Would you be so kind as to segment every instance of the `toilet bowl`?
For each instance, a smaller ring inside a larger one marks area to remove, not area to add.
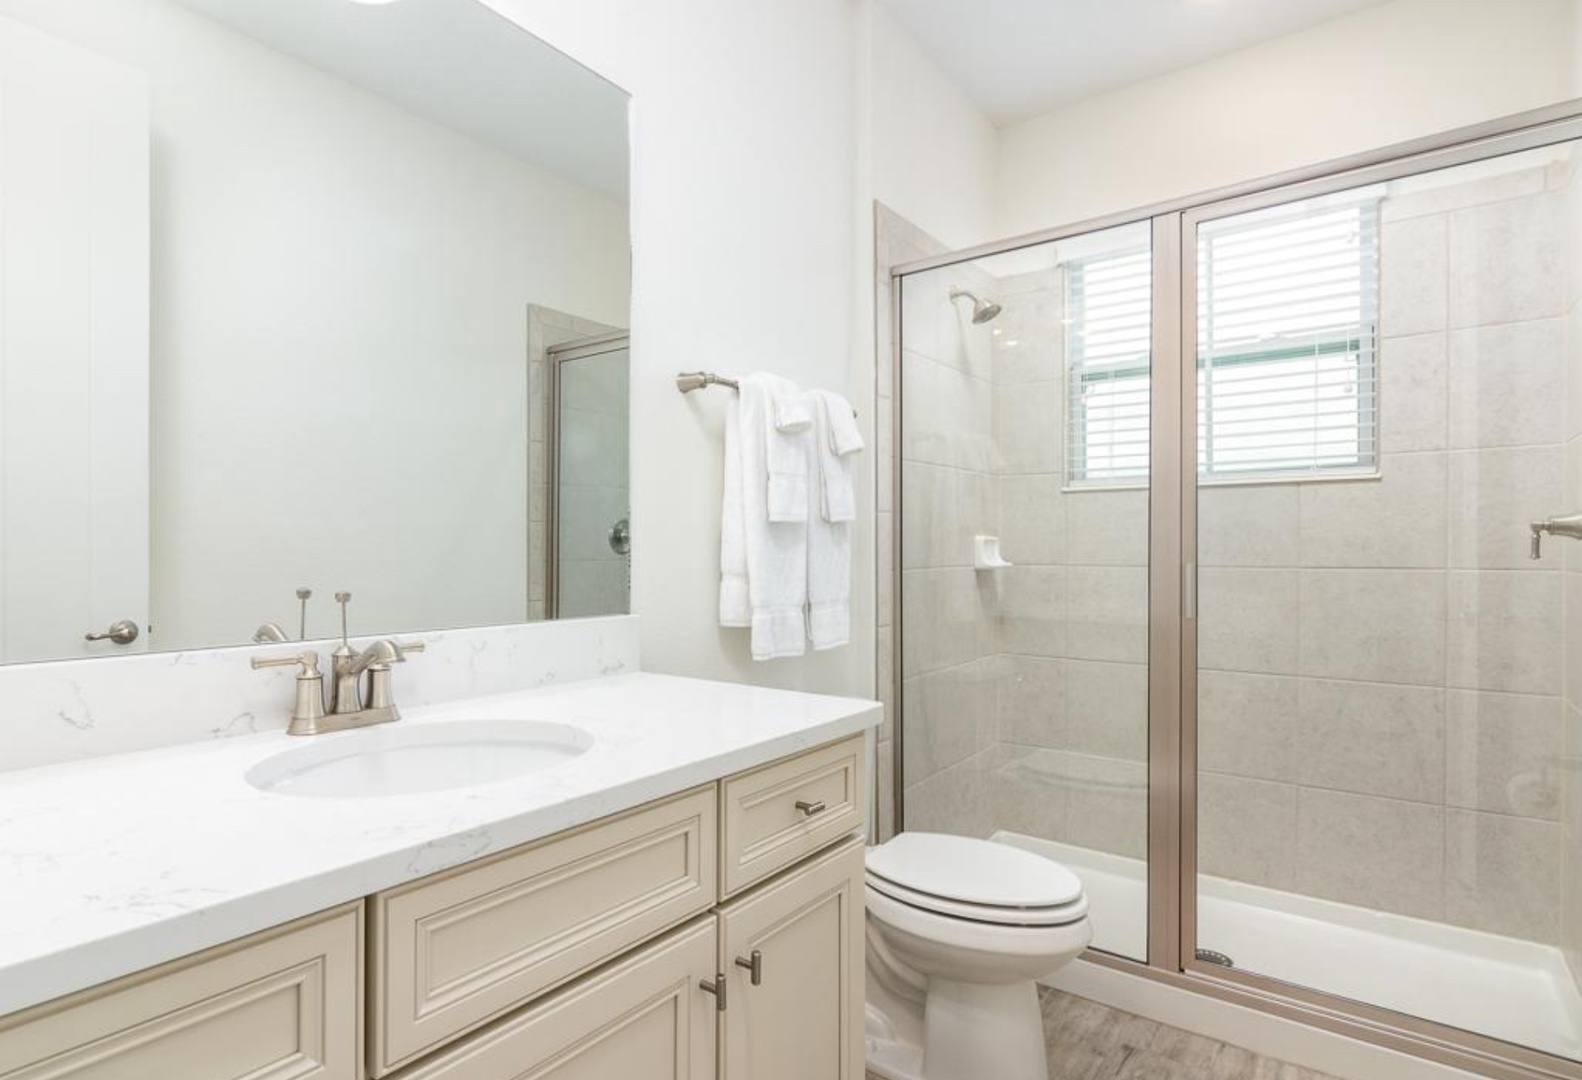
[[[910,831],[867,851],[867,1052],[869,1072],[890,1080],[1048,1080],[1048,1071],[1036,983],[1082,953],[1092,938],[1081,882],[1068,869],[1036,854],[985,840]]]

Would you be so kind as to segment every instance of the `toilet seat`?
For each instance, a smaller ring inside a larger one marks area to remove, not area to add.
[[[1080,880],[1066,868],[1042,856],[986,840],[937,834],[906,832],[867,853],[867,883],[870,888],[902,904],[942,916],[1004,926],[1060,926],[1079,921],[1087,915],[1087,903]]]

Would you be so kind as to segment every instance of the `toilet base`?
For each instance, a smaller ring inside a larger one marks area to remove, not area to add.
[[[867,1070],[886,1080],[1020,1080],[1049,1080],[1041,1014],[1034,982],[989,985],[941,980],[930,980],[924,1018],[925,1046],[919,1047],[904,1040],[888,1017],[870,1002],[867,1019]]]

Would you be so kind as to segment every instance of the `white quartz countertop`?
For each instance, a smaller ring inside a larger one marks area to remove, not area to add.
[[[489,785],[421,794],[339,799],[268,794],[250,787],[243,775],[258,761],[307,741],[278,731],[0,774],[0,1016],[624,810],[870,728],[879,722],[880,705],[867,701],[639,673],[410,709],[401,725],[493,718],[554,721],[584,728],[595,740],[588,752],[552,769]],[[356,732],[310,737],[330,741]]]

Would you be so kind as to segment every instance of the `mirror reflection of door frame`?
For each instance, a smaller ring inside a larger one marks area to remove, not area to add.
[[[559,580],[560,482],[560,423],[562,382],[560,364],[606,354],[630,347],[630,331],[621,330],[550,346],[546,351],[547,426],[545,432],[545,492],[544,615],[546,620],[559,618],[560,585]]]

